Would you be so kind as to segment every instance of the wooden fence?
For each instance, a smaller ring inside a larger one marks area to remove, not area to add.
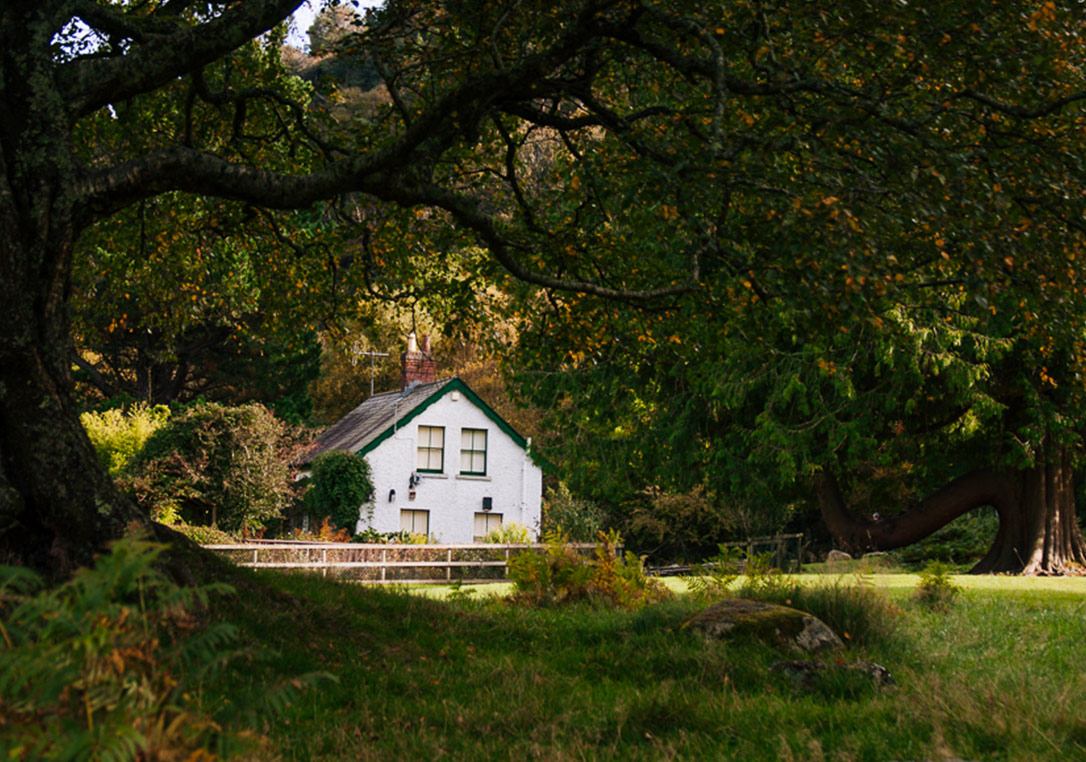
[[[803,562],[803,533],[796,533],[750,538],[740,541],[731,541],[720,544],[724,547],[745,549],[746,558],[763,554],[769,556],[772,566],[783,571],[801,571]],[[676,576],[689,574],[693,568],[687,564],[675,564],[649,568],[648,572],[655,576]],[[795,553],[790,553],[790,547],[794,547]]]
[[[215,544],[203,546],[240,566],[308,572],[320,572],[323,576],[369,584],[423,584],[463,582],[470,583],[502,581],[506,579],[509,560],[517,554],[525,552],[545,552],[547,546],[542,544],[387,544],[331,543],[295,541],[249,541],[235,544]],[[571,543],[569,547],[590,555],[596,547],[596,543]]]

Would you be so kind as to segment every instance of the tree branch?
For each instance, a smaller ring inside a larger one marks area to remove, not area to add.
[[[78,59],[58,67],[57,82],[68,106],[71,121],[105,106],[158,88],[179,77],[197,70],[243,45],[281,22],[300,4],[301,0],[245,0],[229,7],[218,16],[194,26],[182,26],[153,17],[138,17],[118,14],[112,11],[90,12],[100,18],[99,22],[118,30],[133,41],[132,47],[121,56],[104,59]],[[168,33],[164,31],[168,27],[176,30]]]

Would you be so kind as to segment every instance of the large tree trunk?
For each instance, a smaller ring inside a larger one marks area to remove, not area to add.
[[[146,519],[120,494],[100,463],[78,420],[64,378],[33,345],[18,354],[4,350],[0,364],[0,563],[30,566],[59,577],[90,561],[110,540],[120,536],[130,523],[146,523]]]
[[[130,522],[148,523],[130,502],[122,498],[100,463],[79,421],[71,393],[69,304],[72,249],[78,228],[75,207],[79,169],[74,161],[68,115],[56,93],[33,91],[34,83],[50,83],[52,61],[46,43],[50,27],[35,5],[14,3],[0,6],[0,202],[0,304],[4,305],[0,328],[0,563],[27,565],[60,577],[91,560],[107,541],[120,535]]]
[[[902,515],[876,521],[856,518],[848,512],[835,478],[827,473],[820,481],[818,493],[823,516],[832,534],[844,548],[854,551],[888,550],[911,544],[929,535],[959,516],[975,508],[993,506],[1001,523],[989,553],[970,571],[975,574],[1009,572],[1030,575],[1086,574],[1086,545],[1076,520],[1071,460],[1065,449],[1048,447],[1047,460],[1028,470],[1003,472],[977,471],[964,475],[929,496]]]

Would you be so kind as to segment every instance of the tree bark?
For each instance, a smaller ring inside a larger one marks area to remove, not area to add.
[[[1086,575],[1086,545],[1076,520],[1071,457],[1064,448],[1045,447],[1047,458],[1032,468],[1019,471],[975,471],[958,478],[926,498],[902,515],[877,521],[856,518],[848,512],[835,477],[827,472],[820,481],[818,494],[824,520],[833,535],[845,549],[859,552],[895,549],[917,542],[968,511],[985,506],[995,507],[999,518],[999,530],[988,553],[972,568],[971,573],[1018,573],[1026,575]]]

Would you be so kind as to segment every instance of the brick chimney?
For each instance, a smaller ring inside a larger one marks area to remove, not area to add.
[[[430,383],[435,380],[436,370],[436,364],[430,349],[431,344],[429,335],[422,335],[421,340],[421,351],[417,343],[415,333],[410,333],[407,339],[407,349],[401,356],[401,392],[414,383]]]

